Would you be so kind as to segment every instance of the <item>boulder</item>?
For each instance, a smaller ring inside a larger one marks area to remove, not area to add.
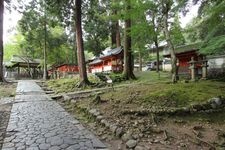
[[[96,113],[97,113],[97,109],[92,109],[88,111],[90,112],[89,113],[93,115]]]
[[[117,126],[113,124],[111,124],[110,127],[111,132],[116,133]]]
[[[222,99],[218,97],[215,97],[208,100],[208,101],[211,105],[212,108],[220,107],[223,103]]]
[[[67,95],[63,95],[64,100],[66,101],[70,101],[72,98]]]
[[[115,133],[117,137],[121,137],[123,133],[123,128],[121,127],[119,127],[117,128]]]
[[[129,131],[125,133],[125,135],[124,133],[122,137],[122,141],[126,142],[126,141],[134,139],[132,137],[132,133]]]
[[[140,146],[136,146],[134,150],[148,150],[144,147]]]
[[[99,121],[101,121],[104,117],[101,115],[99,115],[95,118]]]
[[[137,140],[130,140],[126,142],[126,147],[129,148],[135,148],[135,147],[137,144]]]
[[[222,100],[219,98],[215,98],[214,101],[218,106],[222,105]]]

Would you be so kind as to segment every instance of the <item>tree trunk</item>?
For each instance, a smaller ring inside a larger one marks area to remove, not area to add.
[[[121,45],[120,32],[119,21],[116,21],[116,46],[118,47],[122,46]]]
[[[115,47],[120,47],[121,45],[120,33],[119,20],[112,20],[111,33],[111,41],[112,47],[117,46]],[[113,6],[112,7],[112,15],[116,16],[117,14],[117,8],[113,8]],[[111,5],[112,5],[114,4],[113,3],[118,1],[114,0],[113,0]]]
[[[112,47],[117,46],[115,47],[120,47],[121,46],[120,33],[119,21],[117,19],[116,21],[112,21],[111,32],[111,41]],[[117,15],[117,11],[115,9],[113,12],[113,15]]]
[[[43,49],[44,55],[44,61],[43,74],[43,79],[46,80],[47,80],[47,75],[48,77],[47,72],[47,51],[46,53],[47,49],[47,45],[46,40],[47,40],[46,35],[47,34],[46,29],[46,22],[45,24],[45,37],[44,41],[45,39],[44,44],[44,51]]]
[[[142,71],[142,54],[140,48],[139,51],[139,71]]]
[[[125,79],[129,80],[130,79],[135,79],[135,77],[133,73],[133,60],[131,46],[131,39],[130,32],[131,24],[131,20],[129,16],[125,21],[125,30],[124,39],[125,37],[124,42],[124,69],[123,74],[125,78]],[[131,8],[130,4],[130,0],[126,0],[127,8],[126,6],[127,16],[129,12],[129,11]]]
[[[155,14],[154,12],[152,15],[152,22],[154,30],[154,40],[156,51],[157,59],[156,68],[156,72],[157,72],[161,71],[159,69],[159,53],[158,38],[158,30],[157,26],[155,22],[156,21]]]
[[[45,18],[44,23],[44,66],[43,71],[44,69],[43,74],[43,79],[46,80],[47,80],[48,76],[47,69],[47,23],[46,12],[46,8],[44,8],[45,10],[44,11],[45,15],[44,13],[45,17],[44,15]]]
[[[78,87],[85,86],[89,84],[90,84],[90,83],[87,76],[85,60],[84,51],[82,35],[81,17],[81,5],[82,1],[80,0],[76,0],[75,4],[76,6],[75,12],[76,26],[76,36],[77,52],[78,65],[79,69],[80,83],[78,86]]]
[[[160,66],[159,62],[160,64],[159,59],[159,50],[157,37],[154,43],[155,43],[157,57],[156,70],[156,72],[159,72],[160,70],[159,66]],[[156,34],[156,36],[157,36],[157,35]]]
[[[72,59],[72,63],[76,65],[78,65],[78,58],[77,53],[76,40],[76,34],[74,34],[74,41],[73,39],[74,42],[73,47],[73,51],[74,51],[72,55],[73,55]],[[76,33],[76,29],[74,28],[73,27],[74,33]]]
[[[116,22],[112,21],[111,30],[111,47],[115,47],[117,42],[116,41],[116,30],[115,23]]]
[[[170,34],[168,28],[168,8],[165,8],[164,12],[163,16],[164,14],[163,20],[164,34],[166,38],[167,43],[170,50],[171,58],[171,64],[172,68],[171,72],[172,76],[172,83],[176,83],[177,81],[177,72],[178,72],[176,64],[177,64],[177,58],[176,58],[174,46],[171,40]]]
[[[3,67],[3,53],[4,55],[3,50],[3,19],[4,5],[4,0],[0,0],[0,82],[4,82]]]

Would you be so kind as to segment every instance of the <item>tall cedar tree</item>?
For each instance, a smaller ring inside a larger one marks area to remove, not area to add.
[[[44,52],[43,50],[44,54],[44,60],[43,75],[43,79],[46,80],[47,80],[48,76],[47,65],[47,22],[46,18],[47,20],[46,15],[46,5],[44,8]]]
[[[4,0],[0,0],[0,82],[3,82],[4,81],[3,68],[3,19],[4,5]]]
[[[120,30],[119,21],[118,19],[114,20],[112,18],[111,33],[111,41],[112,47],[120,47],[121,45]],[[113,0],[111,6],[112,4],[111,8],[112,7],[111,9],[112,13],[113,16],[117,16],[118,15],[117,12],[117,8],[116,8],[113,6],[116,1],[117,0]]]
[[[161,3],[162,7],[163,21],[163,29],[164,33],[169,49],[170,49],[171,61],[172,71],[171,69],[172,79],[172,83],[176,83],[177,81],[178,74],[177,59],[175,53],[175,49],[171,39],[170,34],[168,27],[169,12],[171,9],[173,2],[172,0],[167,0],[169,1],[162,1]]]
[[[85,86],[89,84],[91,84],[90,83],[87,76],[85,60],[84,51],[83,41],[82,34],[81,17],[81,7],[82,1],[80,0],[76,0],[75,5],[75,20],[76,27],[75,25],[76,31],[76,36],[77,52],[79,70],[80,80],[80,84],[77,86],[80,87]]]
[[[157,57],[156,72],[159,72],[160,71],[159,64],[159,45],[158,40],[159,42],[158,36],[159,28],[157,24],[156,26],[156,20],[157,20],[155,12],[152,13],[152,18],[153,32],[153,39],[155,46]]]
[[[124,42],[124,69],[123,74],[125,78],[125,79],[129,80],[130,79],[135,79],[135,76],[133,72],[133,57],[131,47],[131,34],[130,36],[131,28],[131,17],[129,13],[131,9],[131,4],[130,0],[126,0],[126,14],[127,16],[125,20],[125,25]]]

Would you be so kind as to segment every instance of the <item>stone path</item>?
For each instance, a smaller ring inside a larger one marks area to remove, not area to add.
[[[9,122],[7,129],[5,140],[4,138],[3,150],[56,150],[83,150],[102,149],[106,149],[105,145],[99,140],[90,132],[83,127],[79,122],[72,117],[58,104],[50,99],[38,85],[33,81],[19,81],[17,88],[17,94],[15,98],[15,102],[13,105]]]

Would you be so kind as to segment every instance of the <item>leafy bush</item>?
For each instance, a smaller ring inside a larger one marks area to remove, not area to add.
[[[125,81],[125,77],[124,79],[123,74],[118,74],[112,73],[109,75],[113,82],[120,82]]]
[[[95,74],[101,81],[106,82],[108,80],[107,76],[114,82],[120,82],[125,81],[124,76],[123,78],[123,74],[113,73],[95,73]]]

